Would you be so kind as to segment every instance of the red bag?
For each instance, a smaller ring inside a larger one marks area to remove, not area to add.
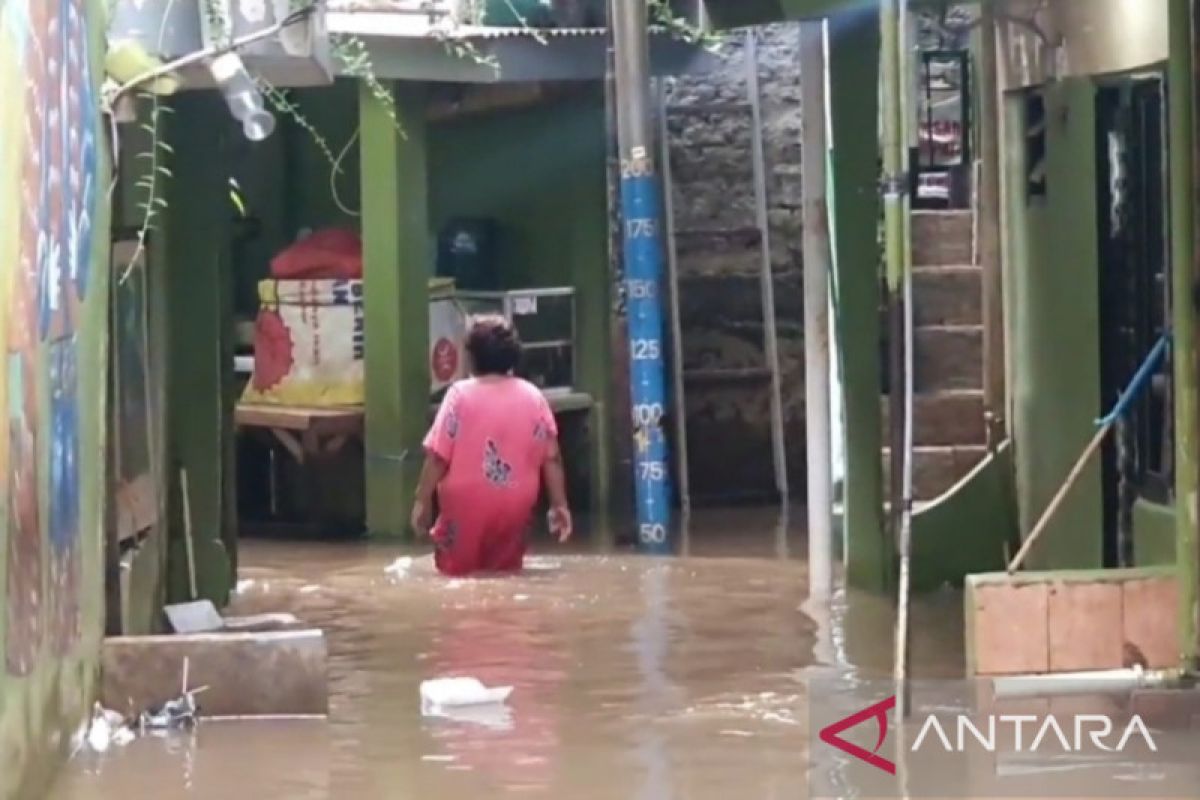
[[[362,243],[357,233],[343,229],[325,229],[316,232],[290,246],[278,254],[271,262],[271,275],[278,279],[361,279],[363,274]]]

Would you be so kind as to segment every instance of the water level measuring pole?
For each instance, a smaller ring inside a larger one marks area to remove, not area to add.
[[[651,142],[648,10],[646,0],[614,0],[610,7],[615,56],[620,166],[620,196],[624,250],[624,289],[628,322],[628,349],[634,457],[636,515],[639,550],[650,553],[668,553],[671,548],[670,524],[669,455],[665,434],[666,382],[664,327],[661,286],[664,262],[661,190]]]

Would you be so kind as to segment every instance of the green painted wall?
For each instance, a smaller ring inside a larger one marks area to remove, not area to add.
[[[603,99],[598,87],[571,98],[540,106],[497,111],[431,124],[428,135],[429,236],[424,266],[431,274],[435,265],[435,234],[440,227],[455,216],[495,218],[501,229],[496,263],[502,284],[514,286],[573,286],[578,290],[579,386],[598,400],[598,411],[571,420],[586,423],[589,439],[603,443],[607,427],[601,410],[608,397],[609,377],[607,239]],[[281,116],[279,134],[233,162],[252,216],[262,221],[256,239],[233,250],[237,315],[251,318],[257,309],[255,284],[267,274],[269,258],[303,229],[339,225],[361,228],[361,199],[362,173],[357,84],[341,79],[332,87],[293,91],[290,96],[309,126]],[[585,459],[573,459],[574,483],[602,502],[607,488],[596,465],[603,460],[603,449],[593,449]]]
[[[225,604],[236,573],[236,510],[234,506],[233,412],[235,400],[232,367],[232,309],[233,285],[229,253],[231,216],[226,166],[226,144],[233,131],[228,112],[217,93],[187,93],[173,100],[167,130],[173,153],[169,167],[174,174],[162,187],[167,203],[160,225],[163,251],[161,264],[167,308],[167,484],[169,501],[169,600],[191,600],[182,471],[186,471],[198,595]]]
[[[1046,87],[1046,198],[1027,202],[1024,187],[1024,139],[1018,100],[1009,98],[1006,173],[1014,190],[1009,192],[1009,257],[1012,297],[1010,322],[1013,356],[1015,469],[1020,531],[1028,533],[1095,432],[1094,421],[1100,414],[1098,321],[1098,235],[1094,189],[1096,169],[1094,89],[1089,79],[1067,79]],[[1092,568],[1102,566],[1102,516],[1099,460],[1091,462],[1028,558],[1029,569]]]
[[[579,369],[581,388],[602,399],[608,381],[608,276],[604,126],[603,97],[598,93],[564,102],[438,124],[431,129],[430,204],[434,231],[456,216],[494,218],[500,227],[498,262],[502,283],[516,287],[541,286],[573,286],[578,290],[577,309],[580,338]]]
[[[0,335],[6,360],[0,400],[7,425],[0,444],[5,490],[0,496],[0,579],[5,580],[0,607],[0,798],[40,797],[64,744],[90,706],[103,630],[102,553],[104,510],[108,271],[107,145],[96,99],[103,57],[103,4],[97,0],[71,4],[81,13],[81,26],[67,25],[59,6],[35,0],[7,0],[0,4],[0,173]],[[65,75],[80,103],[73,104],[49,85],[44,60],[52,56],[65,65],[65,47],[87,52],[78,67]],[[54,164],[65,179],[57,184],[44,182],[38,165]],[[52,260],[39,257],[39,243],[51,245],[62,271],[51,272]],[[78,134],[64,148],[52,120]],[[35,211],[44,203],[62,216],[39,218]],[[76,250],[66,232],[73,229],[83,236]],[[79,182],[71,192],[65,177],[73,174]]]
[[[410,535],[408,516],[422,460],[421,442],[428,425],[430,375],[428,349],[429,306],[428,299],[429,212],[428,191],[428,128],[425,118],[426,95],[423,86],[395,84],[395,115],[363,85],[360,92],[362,156],[365,358],[366,525],[370,534],[386,536]]]
[[[878,131],[878,70],[879,28],[876,14],[853,13],[829,20],[830,105],[832,120],[831,165],[835,303],[842,373],[846,436],[845,521],[848,532],[848,579],[853,586],[881,591],[892,584],[896,549],[885,537],[881,512],[883,496],[881,454],[882,439],[880,405],[881,381],[879,310],[880,294]]]
[[[1153,503],[1143,500],[1135,502],[1133,513],[1134,547],[1135,564],[1139,567],[1174,565],[1176,561],[1176,510],[1174,506]]]
[[[1016,509],[1013,482],[1013,450],[1011,442],[1005,442],[982,462],[954,492],[913,514],[912,588],[917,592],[935,591],[947,584],[960,585],[968,574],[1005,569],[1006,559],[1016,552],[1017,532]]]

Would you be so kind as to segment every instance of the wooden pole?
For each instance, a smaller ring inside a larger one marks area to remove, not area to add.
[[[1007,570],[1008,574],[1014,574],[1021,565],[1036,542],[1044,532],[1053,516],[1079,478],[1091,458],[1098,449],[1112,426],[1112,422],[1108,422],[1099,428],[1044,511],[1017,553],[1009,564]]]

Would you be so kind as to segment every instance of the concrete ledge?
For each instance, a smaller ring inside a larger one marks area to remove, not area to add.
[[[1179,598],[1175,575],[1172,569],[1149,568],[1122,570],[1093,570],[1020,573],[1011,577],[1004,573],[973,575],[967,578],[965,597],[966,642],[968,673],[981,676],[1054,673],[1113,669],[1140,663],[1148,669],[1169,669],[1180,665],[1176,628]]]
[[[157,706],[180,695],[184,661],[188,659],[189,687],[210,687],[197,698],[201,717],[253,717],[326,715],[328,711],[327,647],[323,632],[314,630],[257,633],[233,633],[109,638],[103,646],[101,702],[107,707],[122,713],[137,713]]]

